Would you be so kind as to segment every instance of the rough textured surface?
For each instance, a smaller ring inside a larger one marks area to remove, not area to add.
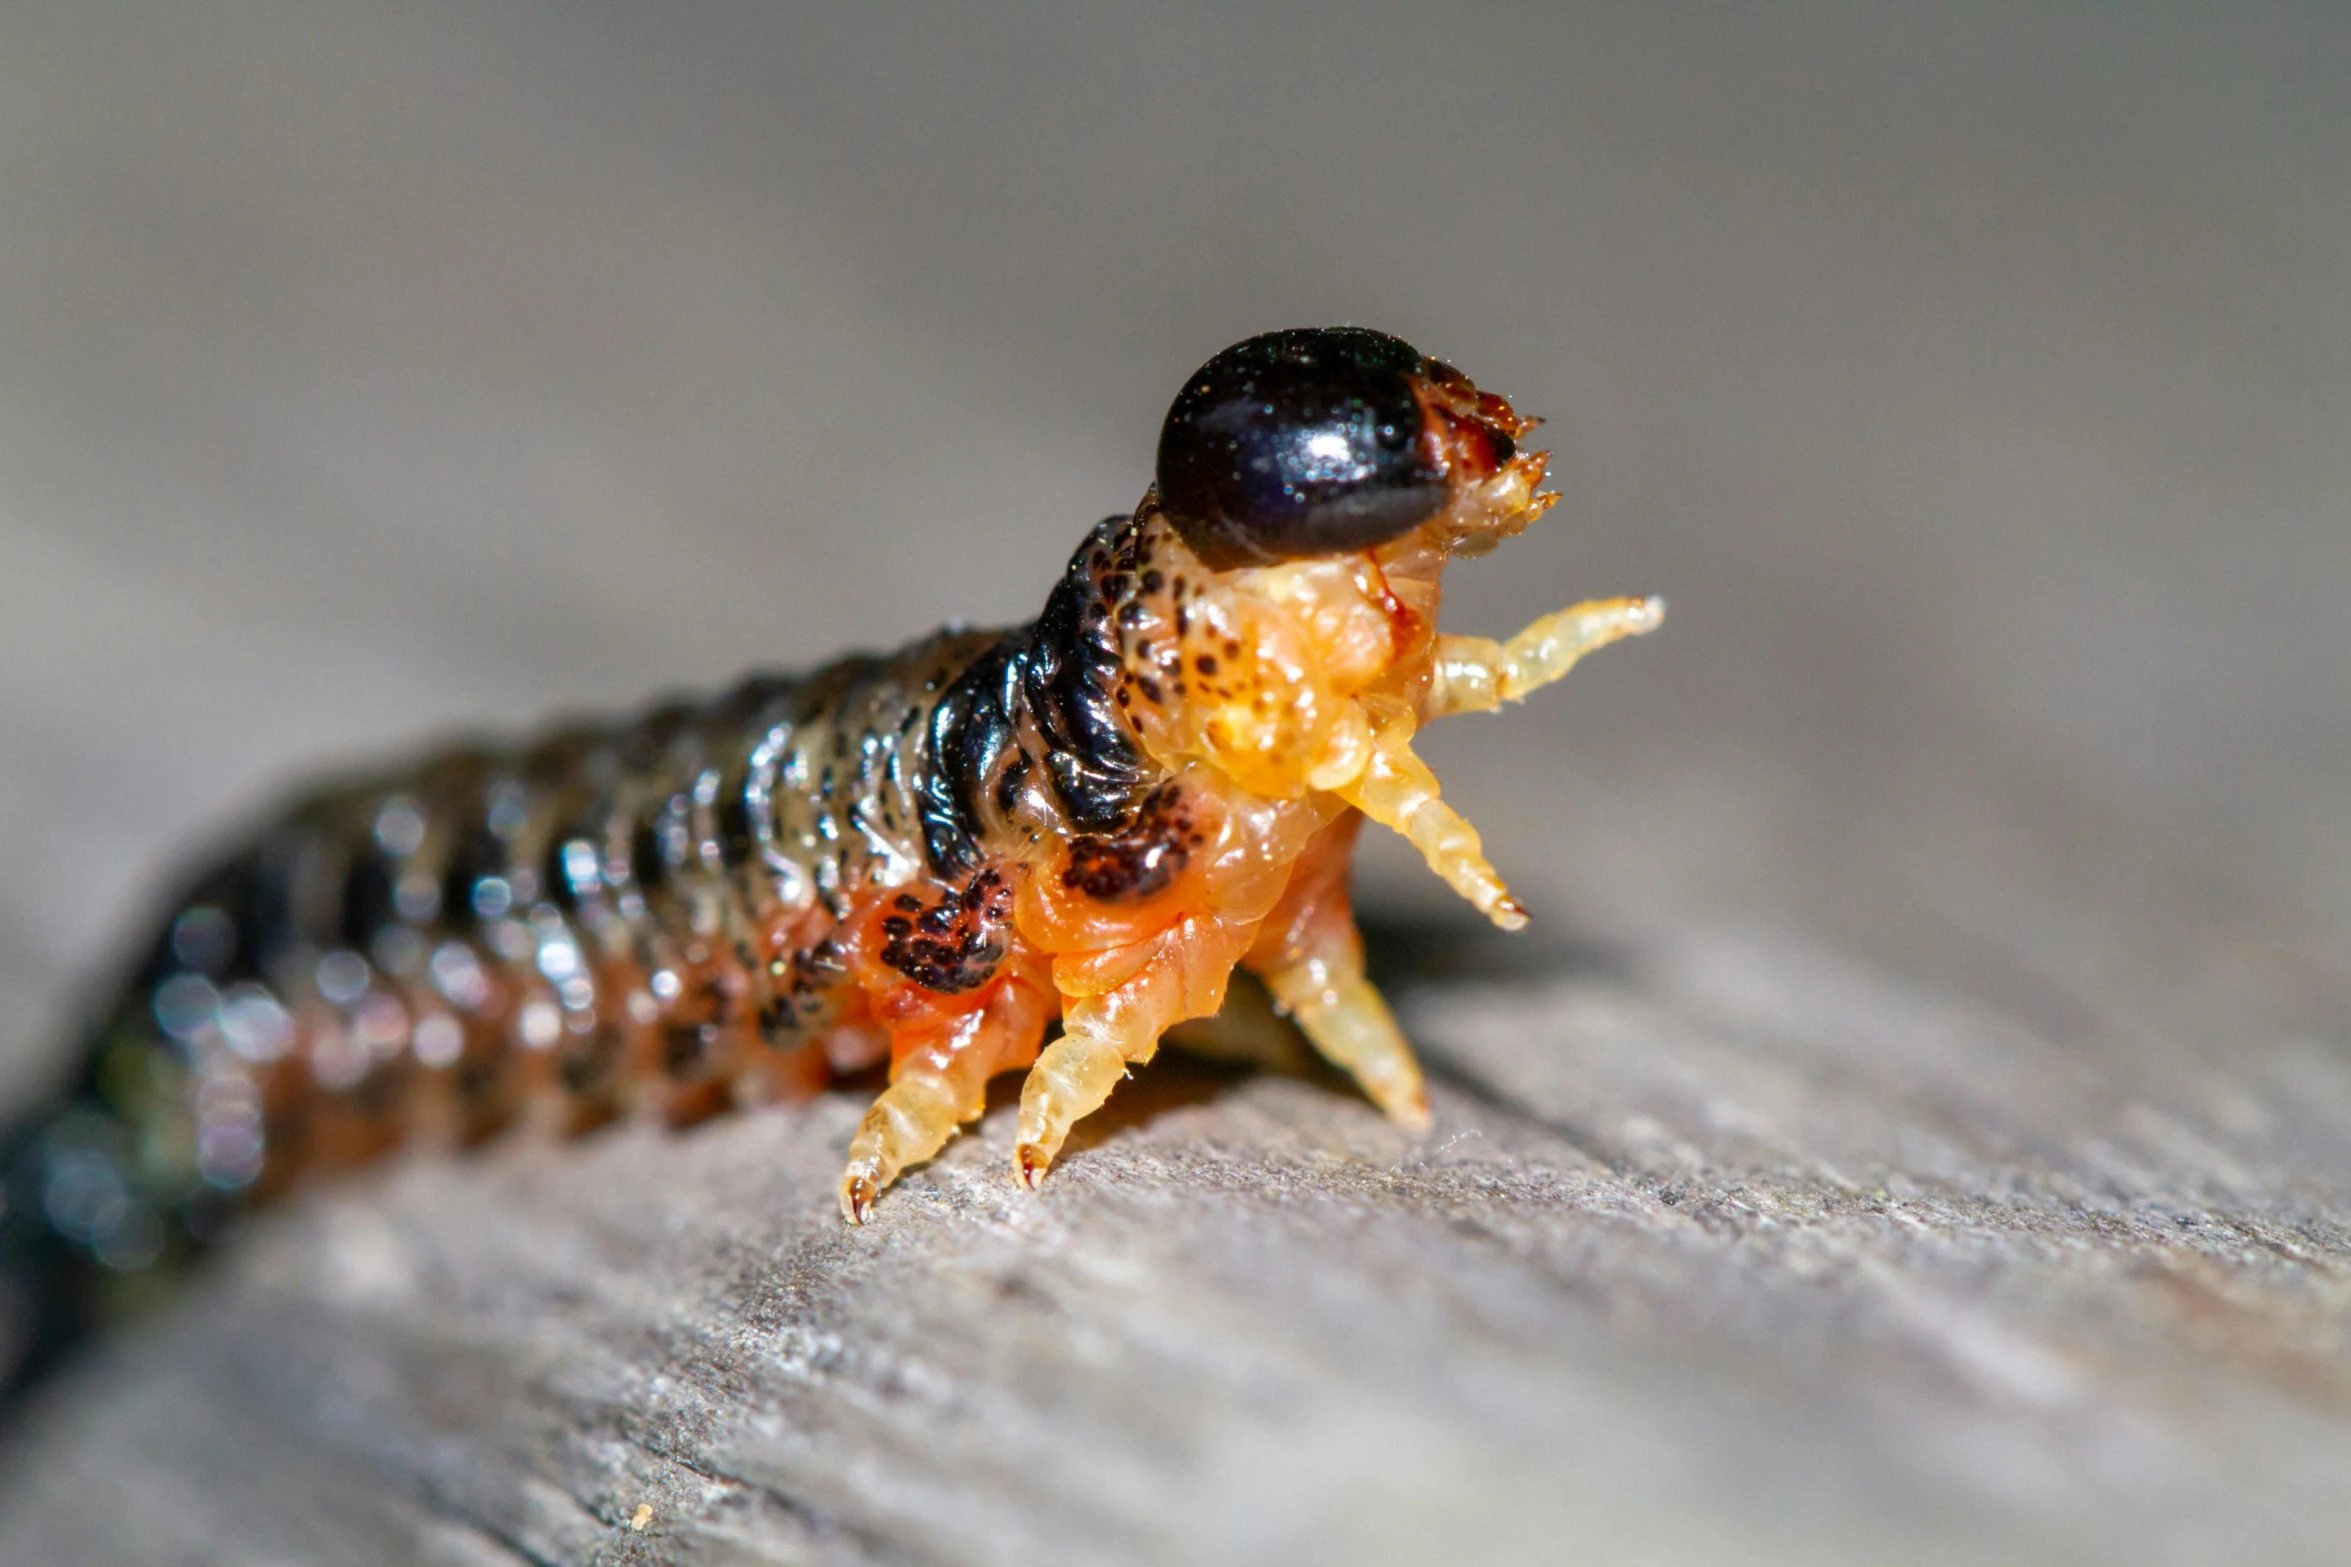
[[[1174,376],[1249,330],[1342,318],[1399,331],[1552,415],[1565,503],[1449,603],[1457,629],[1501,632],[1577,596],[1661,590],[1673,620],[1520,712],[1436,731],[1432,758],[1539,918],[1517,944],[1464,927],[1390,846],[1368,855],[1388,978],[1437,1075],[1435,1135],[1407,1142],[1337,1082],[1168,1060],[1131,1083],[1034,1200],[1011,1190],[1002,1109],[851,1234],[830,1207],[853,1095],[709,1124],[393,1167],[269,1216],[186,1299],[59,1386],[0,1471],[0,1561],[206,1563],[905,1561],[2343,1562],[2351,1428],[2351,584],[2346,35],[2339,8],[2237,7],[2219,21],[1965,11],[1495,9],[1442,34],[1416,18],[1163,7],[1144,19],[764,12],[232,5],[0,17],[0,1048],[15,1085],[168,856],[297,768],[456,722],[511,721],[972,619],[1027,615],[1086,523],[1132,503]]]
[[[852,1233],[832,1213],[829,1186],[857,1107],[849,1097],[672,1137],[650,1132],[405,1170],[273,1222],[183,1314],[133,1345],[62,1406],[17,1485],[0,1556],[22,1561],[1426,1561],[2340,1560],[2342,1475],[2351,1470],[2350,1070],[2313,1049],[2161,1066],[2036,1036],[1991,995],[1935,994],[1798,940],[1698,931],[1525,974],[1415,986],[1408,1014],[1439,1075],[1437,1134],[1415,1146],[1337,1085],[1168,1062],[1133,1084],[1037,1199],[1010,1185],[1008,1107]]]

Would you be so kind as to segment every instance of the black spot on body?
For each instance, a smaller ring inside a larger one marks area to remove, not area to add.
[[[883,921],[882,961],[926,989],[950,995],[976,989],[992,977],[1006,950],[1004,927],[1012,911],[1010,891],[997,871],[990,869],[979,871],[959,891],[928,907],[914,920],[894,914]]]
[[[1068,865],[1063,874],[1064,884],[1100,902],[1140,902],[1165,890],[1188,865],[1191,852],[1204,841],[1178,791],[1166,785],[1148,798],[1133,824],[1120,834],[1080,836],[1071,841]]]

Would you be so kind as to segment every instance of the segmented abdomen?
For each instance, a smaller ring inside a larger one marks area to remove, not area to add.
[[[178,900],[143,967],[95,1039],[77,1113],[47,1128],[39,1203],[58,1232],[121,1267],[197,1238],[227,1198],[277,1190],[306,1170],[354,1163],[423,1128],[466,1141],[493,1132],[536,1103],[581,1128],[649,1096],[688,1119],[763,1081],[820,1074],[819,1042],[841,1049],[844,960],[831,935],[856,912],[861,890],[912,880],[925,855],[922,811],[930,718],[954,677],[1001,638],[947,633],[885,658],[851,658],[805,677],[754,677],[713,701],[669,703],[625,725],[569,727],[522,748],[450,750],[408,773],[336,787],[300,802]]]

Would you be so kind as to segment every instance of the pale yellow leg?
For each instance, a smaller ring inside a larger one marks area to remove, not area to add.
[[[1121,991],[1075,1002],[1064,1015],[1064,1036],[1045,1048],[1023,1084],[1014,1161],[1016,1178],[1032,1190],[1038,1185],[1075,1123],[1100,1107],[1131,1065],[1145,1064],[1154,1056],[1162,1029],[1179,1020],[1170,1009],[1120,1004]]]
[[[1102,1105],[1130,1065],[1146,1062],[1156,1051],[1156,1031],[1147,1044],[1124,1042],[1090,1028],[1069,1033],[1045,1048],[1025,1081],[1020,1108],[1015,1160],[1015,1175],[1026,1186],[1034,1190],[1058,1153],[1072,1126]]]
[[[1429,1112],[1421,1071],[1383,998],[1363,974],[1360,952],[1311,956],[1263,974],[1270,993],[1325,1057],[1351,1074],[1369,1096],[1390,1118],[1415,1129],[1427,1127]]]
[[[1047,1014],[1042,996],[1022,984],[1003,985],[984,1008],[961,1017],[942,1038],[911,1050],[894,1064],[889,1085],[868,1110],[852,1140],[838,1195],[844,1216],[851,1224],[863,1224],[879,1194],[907,1167],[933,1157],[962,1124],[976,1119],[984,1112],[987,1081],[1000,1069],[1021,1064],[1034,1050]]]
[[[1150,1061],[1164,1030],[1189,1018],[1212,1015],[1222,1003],[1230,973],[1254,933],[1256,921],[1232,923],[1202,916],[1152,939],[1157,951],[1131,977],[1109,990],[1064,1001],[1063,1036],[1040,1053],[1023,1086],[1014,1159],[1016,1177],[1032,1190],[1043,1177],[1076,1122],[1100,1107],[1130,1066]]]
[[[1492,711],[1564,676],[1584,655],[1619,639],[1651,632],[1663,622],[1664,600],[1651,597],[1589,601],[1541,618],[1505,643],[1486,638],[1441,635],[1436,639],[1434,680],[1422,705],[1422,717],[1432,719],[1459,713]]]
[[[852,1224],[864,1223],[881,1191],[890,1186],[905,1167],[934,1156],[963,1121],[976,1118],[984,1104],[984,1076],[976,1087],[955,1078],[977,1074],[921,1069],[897,1074],[868,1110],[852,1140],[839,1191],[842,1215]]]
[[[1504,930],[1522,929],[1528,918],[1484,856],[1478,832],[1440,799],[1439,781],[1411,749],[1415,717],[1490,710],[1562,676],[1586,651],[1652,629],[1662,621],[1663,601],[1651,598],[1595,601],[1541,619],[1505,644],[1479,638],[1441,636],[1437,641],[1435,677],[1418,715],[1396,712],[1376,715],[1370,759],[1360,774],[1334,791],[1368,818],[1407,837],[1435,873]]]
[[[1439,798],[1441,788],[1431,769],[1410,749],[1411,723],[1408,718],[1375,732],[1370,759],[1361,774],[1335,792],[1371,820],[1401,834],[1418,850],[1431,870],[1502,929],[1519,930],[1529,919],[1483,854],[1481,838],[1475,828]]]

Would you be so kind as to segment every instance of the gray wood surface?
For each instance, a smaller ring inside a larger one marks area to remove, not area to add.
[[[1011,1188],[1004,1107],[849,1233],[831,1194],[857,1098],[384,1168],[267,1215],[181,1300],[55,1388],[0,1472],[0,1563],[960,1562],[2322,1563],[2351,1561],[2351,282],[2351,37],[2337,8],[2234,7],[2224,22],[2011,10],[1496,8],[1441,28],[1416,15],[1180,6],[1131,17],[499,7],[230,5],[188,10],[0,9],[0,1069],[18,1090],[170,858],[303,768],[458,723],[502,723],[1033,608],[1083,526],[1134,499],[1163,404],[1188,365],[1249,330],[1341,318],[1397,329],[1551,415],[1565,503],[1448,600],[1454,628],[1498,632],[1583,595],[1663,591],[1673,619],[1522,711],[1433,733],[1432,759],[1538,917],[1516,942],[1472,928],[1390,843],[1366,846],[1381,970],[1435,1076],[1435,1132],[1408,1140],[1335,1079],[1169,1057],[1127,1085],[1033,1198]]]
[[[1416,1145],[1335,1084],[1169,1061],[1139,1078],[1036,1198],[1007,1180],[1008,1105],[852,1233],[830,1204],[853,1101],[405,1170],[274,1220],[193,1303],[66,1397],[15,1488],[0,1552],[7,1561],[1427,1561],[2340,1561],[2351,1438],[2349,1072],[2337,1052],[2285,1049],[2163,1061],[2042,1036],[1993,993],[1930,992],[1834,948],[1751,932],[1698,930],[1498,976],[1414,985],[1407,1013],[1438,1074],[1436,1133]]]

